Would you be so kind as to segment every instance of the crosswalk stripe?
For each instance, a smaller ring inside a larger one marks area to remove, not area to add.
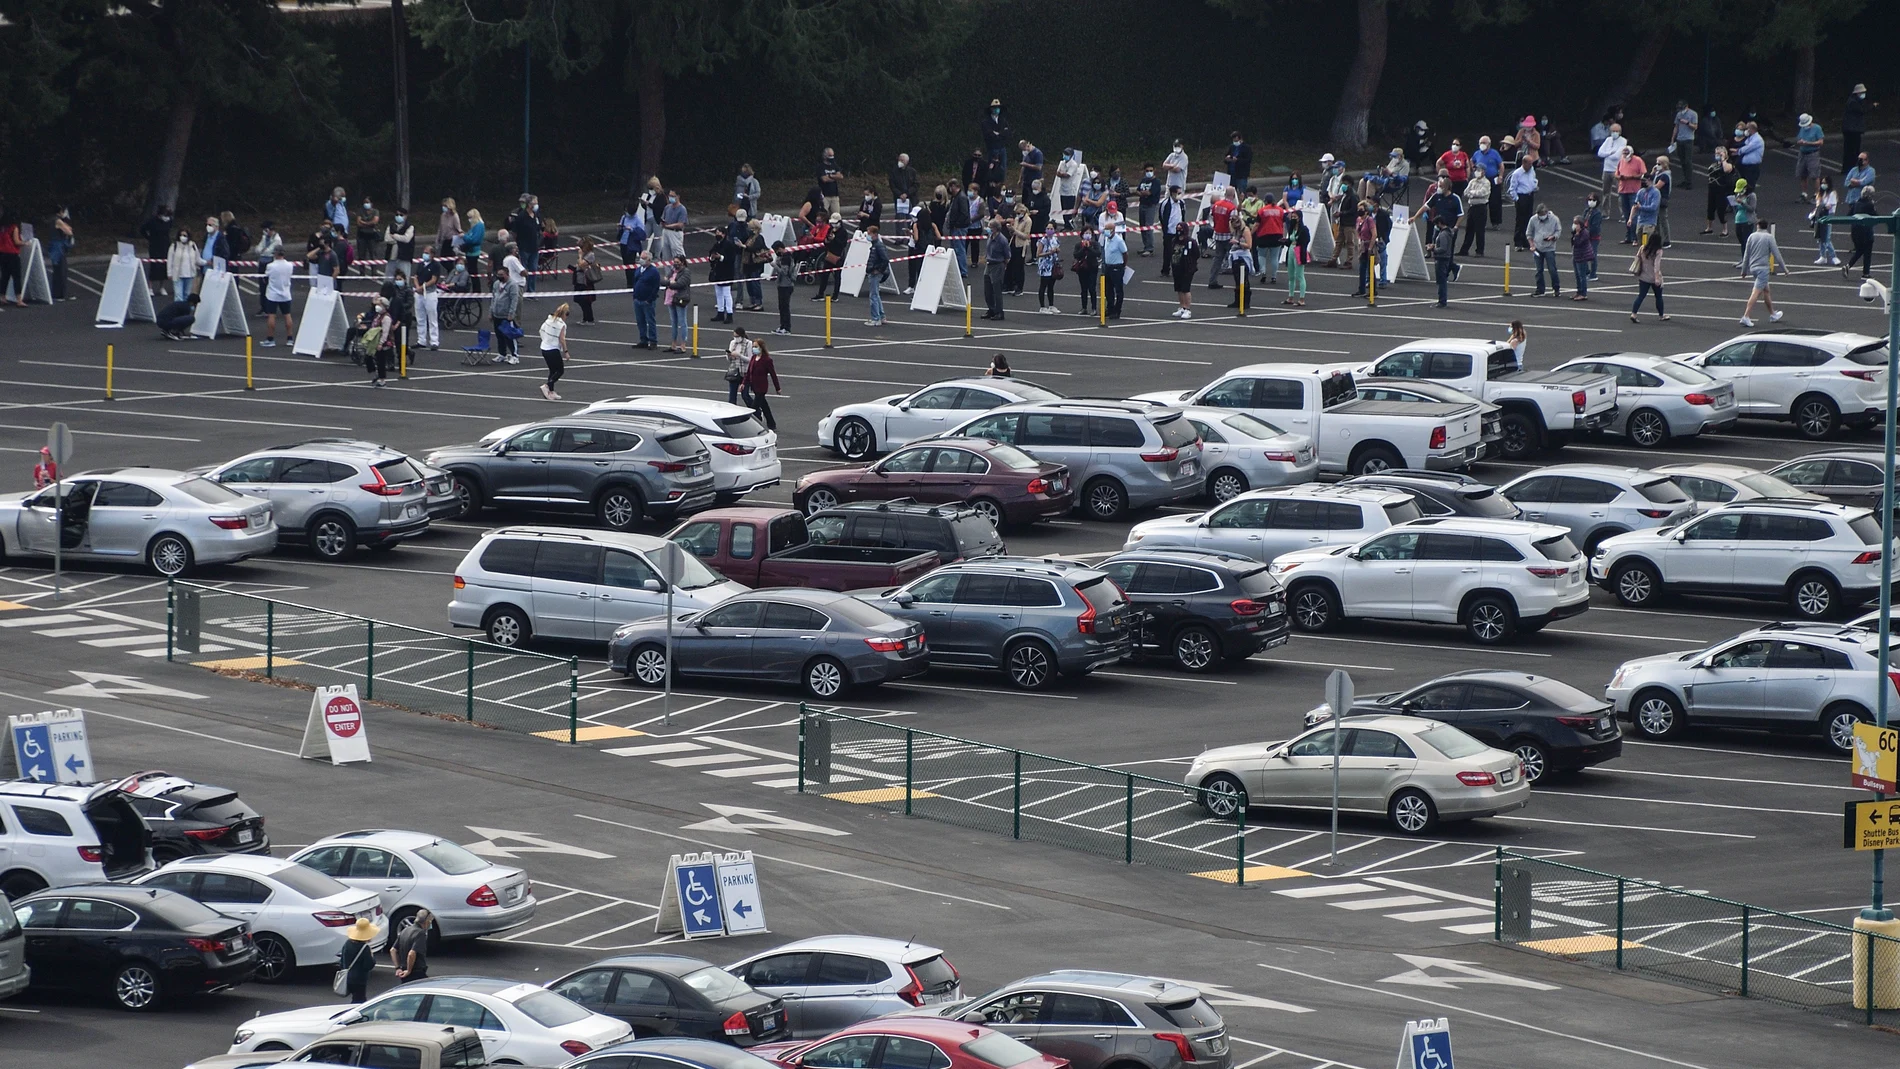
[[[38,627],[51,624],[77,622],[88,618],[78,614],[63,614],[45,615],[35,614],[27,617],[0,620],[0,628],[27,627]]]
[[[643,756],[701,750],[706,748],[696,743],[686,742],[672,742],[670,743],[655,743],[605,749],[601,752],[613,755],[626,757]]]
[[[147,644],[164,644],[165,636],[161,633],[146,633],[141,634],[82,640],[82,644],[93,647],[108,648]]]
[[[1435,904],[1437,900],[1419,895],[1403,895],[1368,899],[1358,899],[1350,901],[1336,901],[1326,903],[1335,908],[1357,911],[1382,909]]]
[[[153,648],[129,650],[125,651],[130,655],[149,658],[165,656],[167,650],[162,646]],[[198,653],[206,653],[228,651],[233,647],[217,644],[208,643],[200,645]]]
[[[756,781],[755,785],[767,788],[777,789],[798,787],[800,780],[796,777]]]
[[[755,775],[768,775],[796,771],[798,766],[791,764],[776,763],[772,764],[748,766],[740,768],[704,769],[705,774],[726,778],[737,778]]]
[[[35,633],[47,637],[61,638],[126,632],[134,629],[124,624],[93,624],[91,625],[37,630]]]
[[[658,760],[656,763],[669,767],[692,767],[715,764],[728,764],[753,761],[753,757],[741,754],[706,754],[693,756]]]
[[[1412,911],[1389,914],[1389,918],[1409,922],[1422,922],[1457,919],[1491,915],[1493,911],[1472,906],[1455,907]]]
[[[1382,890],[1383,889],[1368,883],[1355,882],[1346,884],[1325,884],[1278,890],[1273,893],[1294,898],[1306,898],[1325,897]]]

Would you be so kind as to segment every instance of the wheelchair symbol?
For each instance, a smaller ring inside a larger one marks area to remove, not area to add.
[[[1451,1069],[1452,1063],[1442,1057],[1434,1045],[1431,1037],[1419,1037],[1419,1047],[1415,1057],[1415,1063],[1416,1069]]]
[[[22,753],[29,758],[38,758],[46,752],[39,744],[36,737],[32,735],[26,735],[22,744]]]
[[[695,907],[703,906],[711,900],[712,896],[711,892],[700,884],[697,879],[697,873],[689,871],[683,894],[688,905]]]

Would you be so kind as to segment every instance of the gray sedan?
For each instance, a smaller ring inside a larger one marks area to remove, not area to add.
[[[1662,448],[1673,438],[1698,436],[1707,431],[1731,428],[1740,416],[1733,383],[1714,378],[1700,369],[1662,356],[1642,353],[1600,353],[1568,362],[1555,369],[1610,374],[1617,377],[1617,413],[1607,433],[1627,437],[1632,444],[1642,448]]]
[[[1248,413],[1222,408],[1193,406],[1183,409],[1186,416],[1200,434],[1208,497],[1220,503],[1250,489],[1297,485],[1316,480],[1318,469],[1317,447],[1309,436],[1286,431]]]
[[[676,675],[801,684],[811,697],[836,699],[852,686],[876,684],[922,674],[930,663],[923,628],[899,619],[844,593],[797,589],[769,589],[740,594],[711,609],[677,616],[671,628]],[[666,620],[662,617],[631,623],[616,631],[609,645],[609,666],[652,688],[664,685],[667,671]]]
[[[279,536],[270,503],[251,499],[201,477],[173,470],[135,467],[83,473],[40,491],[0,495],[0,556],[52,557],[57,544],[65,561],[106,561],[141,562],[168,579],[184,575],[197,565],[236,562],[273,551]],[[54,490],[63,491],[63,509]]]

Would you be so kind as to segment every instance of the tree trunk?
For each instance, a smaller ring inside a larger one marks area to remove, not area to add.
[[[408,95],[406,53],[409,35],[407,28],[403,0],[391,0],[392,61],[394,90],[394,132],[396,155],[396,207],[406,210],[411,209],[411,175],[407,101]]]
[[[647,178],[658,173],[666,138],[666,119],[665,106],[666,76],[660,61],[648,58],[642,60],[637,91],[640,133],[639,171],[634,177],[632,192],[636,195],[643,189]]]
[[[1668,29],[1658,29],[1643,39],[1641,47],[1631,54],[1629,62],[1620,79],[1609,87],[1599,101],[1587,109],[1581,125],[1588,127],[1598,121],[1609,107],[1628,104],[1643,89],[1667,42]]]
[[[158,206],[163,205],[177,209],[184,168],[198,104],[198,94],[195,88],[181,88],[172,106],[160,155],[145,209],[145,216],[149,217]]]
[[[1369,112],[1380,82],[1387,54],[1389,23],[1388,0],[1357,0],[1357,49],[1342,88],[1329,139],[1336,148],[1362,150],[1367,145]]]
[[[1795,51],[1795,64],[1793,98],[1793,109],[1796,115],[1812,113],[1815,78],[1815,48],[1813,44],[1806,44],[1797,47]]]

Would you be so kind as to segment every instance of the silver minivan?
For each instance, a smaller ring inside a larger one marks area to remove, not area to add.
[[[451,626],[482,629],[492,644],[515,647],[534,637],[607,642],[622,625],[662,614],[667,603],[663,570],[654,563],[669,543],[665,538],[621,532],[521,526],[497,529],[484,535],[457,566],[448,613]],[[749,588],[720,576],[690,554],[676,554],[680,573],[672,594],[675,613],[710,608]]]
[[[254,452],[205,472],[205,477],[237,492],[271,502],[282,544],[306,544],[318,558],[333,562],[349,559],[359,545],[383,551],[426,531],[431,520],[426,476],[405,454],[368,443],[348,441],[311,442]]]
[[[1105,521],[1121,520],[1130,510],[1177,503],[1200,495],[1206,488],[1199,431],[1181,409],[1134,401],[1065,400],[1017,403],[998,407],[948,430],[944,436],[989,438],[1015,445],[1040,460],[1068,465],[1077,489],[1076,502],[1087,517]]]
[[[14,912],[10,901],[4,893],[0,893],[0,999],[10,998],[26,989],[30,985],[31,971],[25,960],[25,940],[23,930]]]

